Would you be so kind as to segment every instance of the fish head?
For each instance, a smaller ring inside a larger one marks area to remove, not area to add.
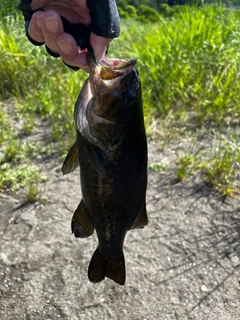
[[[85,90],[88,94],[84,94],[84,115],[82,111],[81,117],[85,117],[85,126],[81,128],[81,133],[89,142],[94,144],[99,147],[104,151],[110,150],[121,142],[127,130],[127,125],[132,113],[134,107],[139,97],[138,93],[140,89],[140,78],[136,66],[136,59],[132,58],[127,60],[117,59],[113,59],[105,57],[99,64],[93,54],[89,52],[88,57],[88,62],[90,73],[88,81]]]
[[[90,68],[90,77],[91,93],[94,98],[94,106],[92,109],[93,113],[103,118],[104,119],[120,123],[128,119],[131,113],[131,108],[134,104],[134,100],[137,99],[137,94],[140,84],[140,79],[136,67],[136,58],[132,58],[127,60],[117,59],[112,59],[105,57],[99,65],[93,54],[89,53],[88,59]]]

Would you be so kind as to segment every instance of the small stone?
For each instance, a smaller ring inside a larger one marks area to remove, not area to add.
[[[235,254],[231,254],[229,257],[234,268],[238,267],[240,264],[240,260],[238,256],[234,253]]]
[[[200,288],[201,291],[203,292],[207,292],[208,290],[208,288],[204,285],[203,284]]]
[[[0,260],[2,260],[5,265],[10,265],[11,263],[7,256],[4,252],[1,252],[0,255]]]

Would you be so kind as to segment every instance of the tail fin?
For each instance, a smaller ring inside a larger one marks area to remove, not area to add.
[[[88,276],[90,281],[96,283],[101,281],[106,277],[110,278],[111,279],[117,283],[124,286],[126,274],[125,271],[125,266],[124,255],[117,259],[112,259],[105,256],[99,252],[98,248],[97,248],[93,255],[89,265],[88,272]]]

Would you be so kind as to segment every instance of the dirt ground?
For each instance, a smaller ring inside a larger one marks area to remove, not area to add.
[[[48,202],[25,203],[25,198],[18,196],[0,195],[0,320],[29,319],[33,320],[52,319],[129,319],[133,320],[146,319],[208,319],[229,320],[240,319],[240,203],[236,200],[222,197],[204,184],[199,177],[180,183],[174,182],[174,173],[171,167],[162,172],[149,171],[149,179],[147,197],[147,207],[149,219],[149,225],[143,229],[130,231],[127,235],[124,248],[127,276],[125,286],[120,286],[107,279],[99,284],[93,284],[88,281],[87,270],[90,259],[97,245],[96,235],[86,239],[75,239],[70,230],[71,217],[81,198],[78,170],[66,176],[61,174],[61,162],[50,160],[39,164],[51,179],[43,185],[44,193],[48,198]],[[172,157],[173,149],[162,150],[156,142],[149,142],[149,163],[161,161]]]

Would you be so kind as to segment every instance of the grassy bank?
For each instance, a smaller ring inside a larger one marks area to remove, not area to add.
[[[144,109],[148,133],[166,144],[171,140],[191,139],[193,146],[203,131],[213,136],[215,143],[200,150],[193,148],[188,153],[177,155],[176,170],[176,177],[181,180],[197,172],[202,173],[206,182],[225,194],[232,195],[239,192],[239,173],[240,153],[238,141],[238,121],[240,113],[240,91],[239,52],[240,26],[239,13],[216,6],[214,7],[206,6],[202,8],[188,7],[178,8],[172,17],[159,16],[159,21],[154,24],[145,24],[130,20],[122,21],[122,32],[120,37],[111,44],[109,54],[116,57],[125,57],[136,56],[143,86]],[[75,73],[64,66],[61,62],[48,56],[43,48],[34,47],[25,38],[21,15],[3,15],[0,24],[0,97],[1,101],[0,110],[1,127],[0,132],[0,189],[18,189],[26,185],[31,186],[37,184],[41,179],[41,174],[32,174],[31,159],[35,159],[38,155],[29,151],[22,141],[33,132],[38,118],[48,120],[52,144],[50,148],[37,148],[38,153],[49,154],[54,150],[63,151],[74,139],[73,106],[86,75],[83,71]],[[10,179],[10,167],[15,173],[22,165],[24,174],[17,175],[16,179]],[[14,101],[14,112],[10,112],[6,107],[9,100]],[[18,123],[17,130],[12,123]]]

